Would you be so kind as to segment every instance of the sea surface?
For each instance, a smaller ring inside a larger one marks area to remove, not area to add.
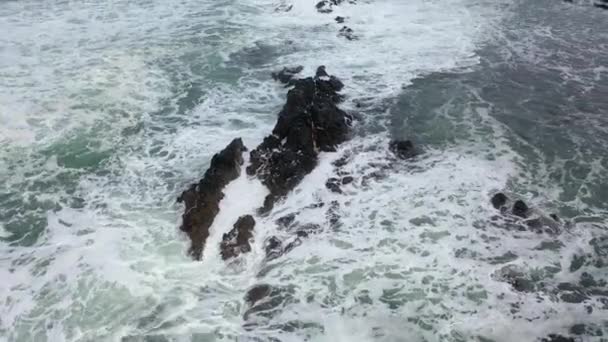
[[[123,342],[216,341],[408,341],[485,342],[538,341],[552,334],[584,341],[608,341],[608,25],[608,12],[583,1],[571,3],[555,0],[358,0],[334,6],[332,14],[319,13],[310,0],[0,0],[0,341],[119,341]],[[238,136],[252,149],[271,131],[288,90],[269,76],[274,70],[303,65],[302,77],[313,75],[320,64],[345,83],[343,108],[356,117],[352,138],[335,152],[321,154],[319,166],[267,216],[257,216],[252,252],[230,263],[223,262],[218,254],[220,238],[240,215],[254,212],[268,192],[257,179],[243,176],[227,186],[201,262],[194,261],[187,255],[188,239],[179,229],[183,208],[175,199],[189,185],[202,177],[212,156]],[[540,215],[560,217],[557,234],[514,228],[489,202],[496,191],[523,200]],[[277,260],[265,261],[264,242],[268,237],[285,235],[275,220],[292,212],[299,224],[317,224],[323,229]],[[279,305],[255,320],[244,319],[246,290],[257,284],[269,284],[284,291]],[[414,159],[389,163],[388,140],[409,138],[422,153]],[[340,195],[329,191],[324,183],[336,174],[332,162],[344,156],[348,161],[343,170],[356,178]],[[353,30],[352,41],[338,34],[344,24]],[[520,283],[504,281],[509,274],[518,274]]]

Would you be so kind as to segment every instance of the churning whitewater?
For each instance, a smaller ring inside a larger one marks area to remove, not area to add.
[[[444,341],[448,342],[567,341],[605,341],[608,335],[608,242],[608,15],[604,1],[516,0],[406,0],[48,1],[0,1],[0,262],[0,341]]]

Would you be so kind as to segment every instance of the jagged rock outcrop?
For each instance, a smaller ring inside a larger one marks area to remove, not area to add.
[[[335,147],[348,138],[350,124],[352,120],[351,116],[336,106],[343,99],[338,93],[343,87],[342,82],[337,78],[326,73],[325,68],[322,66],[317,69],[316,76],[291,81],[294,87],[287,93],[287,101],[280,113],[276,124],[271,135],[267,136],[259,146],[250,153],[250,164],[247,168],[248,175],[256,175],[270,191],[261,211],[269,211],[276,200],[284,196],[298,184],[317,164],[318,155],[320,151],[335,151]]]
[[[219,203],[224,196],[223,190],[226,185],[240,175],[241,166],[243,163],[242,153],[247,150],[241,139],[237,138],[232,141],[226,148],[213,156],[209,168],[205,173],[203,178],[197,183],[191,185],[189,189],[183,192],[178,198],[178,202],[185,204],[184,214],[182,216],[183,221],[180,229],[186,233],[191,241],[191,246],[188,253],[196,260],[200,260],[205,243],[209,235],[209,229],[219,211]]]
[[[253,237],[253,232],[255,224],[254,218],[250,215],[246,215],[240,217],[234,225],[233,229],[229,232],[224,234],[220,246],[220,253],[223,260],[233,258],[241,254],[251,251],[250,241]]]

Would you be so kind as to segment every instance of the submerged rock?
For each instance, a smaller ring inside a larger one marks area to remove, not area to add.
[[[232,141],[226,148],[213,156],[209,168],[205,173],[203,178],[197,183],[191,185],[189,189],[183,192],[178,198],[178,202],[185,204],[185,208],[180,229],[186,233],[191,241],[191,246],[188,253],[196,260],[201,260],[204,245],[209,235],[209,229],[219,211],[219,203],[224,196],[223,189],[227,184],[239,176],[243,160],[242,153],[247,150],[241,139],[237,138]]]
[[[270,318],[276,314],[282,307],[294,301],[294,290],[286,287],[279,287],[266,284],[261,284],[253,287],[248,291],[245,297],[246,304],[250,307],[244,314],[244,320],[246,321],[250,319],[254,316],[265,318]]]
[[[266,260],[273,260],[281,256],[283,253],[282,241],[278,238],[276,236],[272,236],[266,240],[264,245],[264,249],[266,254]]]
[[[296,217],[296,213],[291,213],[289,214],[288,214],[279,218],[275,221],[279,227],[284,228],[282,229],[289,227],[295,221]]]
[[[266,260],[269,261],[276,259],[289,252],[303,243],[303,239],[307,238],[312,234],[318,233],[320,230],[320,226],[312,223],[307,223],[309,224],[297,225],[290,230],[290,233],[296,233],[287,238],[282,239],[276,236],[272,236],[265,241],[264,246],[266,254]]]
[[[327,180],[325,184],[326,188],[335,193],[342,193],[342,191],[340,187],[340,180],[336,178],[332,177]]]
[[[608,0],[599,0],[594,3],[594,5],[595,7],[600,8],[606,10],[608,10]]]
[[[338,36],[343,37],[349,40],[355,40],[359,38],[354,34],[354,30],[347,26],[343,26],[340,30],[338,34]]]
[[[405,159],[410,158],[415,156],[416,154],[413,143],[409,140],[391,140],[389,143],[389,150],[395,154],[398,158]]]
[[[250,164],[247,168],[248,175],[256,175],[271,192],[265,201],[262,211],[267,211],[271,209],[275,201],[284,196],[296,186],[317,164],[318,152],[323,151],[334,151],[336,146],[348,138],[351,116],[336,106],[342,99],[338,93],[343,87],[342,81],[333,76],[329,76],[322,65],[317,70],[315,77],[293,80],[293,88],[288,92],[286,103],[281,111],[277,122],[271,135],[267,136],[259,146],[250,153]]]
[[[229,232],[224,234],[220,246],[220,252],[223,260],[235,257],[241,254],[251,251],[251,246],[249,241],[253,238],[253,232],[255,224],[254,218],[250,215],[246,215],[240,217],[234,225],[233,229]]]
[[[345,1],[343,0],[321,0],[315,6],[318,12],[323,13],[330,13],[333,11],[333,7],[339,5]],[[348,2],[352,4],[356,3],[356,1],[354,0],[349,0]]]
[[[554,334],[550,334],[545,338],[541,339],[542,342],[575,342],[574,338],[570,337],[565,337],[561,335]]]
[[[514,202],[503,193],[496,193],[490,200],[493,207],[501,212],[502,216],[496,216],[492,217],[493,225],[511,230],[532,231],[541,234],[547,233],[551,235],[560,233],[562,222],[556,214],[547,215],[537,208],[529,208],[527,204],[522,200],[515,200]]]
[[[284,67],[281,71],[272,73],[272,78],[275,80],[288,85],[295,75],[299,73],[303,70],[303,66],[298,66],[296,67]]]

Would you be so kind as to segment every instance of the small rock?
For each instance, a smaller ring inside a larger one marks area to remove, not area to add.
[[[344,17],[338,16],[336,18],[335,16],[335,21],[338,23],[344,23],[345,19]]]
[[[294,213],[290,213],[290,214],[283,216],[277,219],[276,222],[280,227],[285,228],[289,227],[295,220],[296,216],[296,214]]]
[[[512,280],[511,284],[516,291],[521,292],[532,292],[536,289],[534,284],[531,280],[524,278],[516,278]]]
[[[551,334],[547,337],[542,339],[541,341],[544,342],[575,342],[574,338],[561,336],[562,335],[552,334]]]
[[[514,204],[512,210],[513,215],[523,218],[526,218],[529,209],[525,202],[521,200],[517,200]]]
[[[598,284],[592,275],[586,272],[583,272],[581,275],[580,285],[584,287],[594,287],[598,285]]]
[[[508,201],[508,197],[505,194],[501,193],[497,193],[491,198],[491,202],[492,204],[495,209],[499,209],[504,206],[507,202]]]
[[[224,234],[220,246],[220,253],[223,260],[235,257],[241,254],[251,251],[251,246],[249,241],[253,238],[253,231],[255,224],[254,218],[250,215],[246,215],[239,218],[230,232]]]
[[[271,286],[267,284],[261,284],[255,286],[248,291],[245,297],[245,301],[250,307],[243,315],[243,320],[248,321],[250,317],[255,316],[261,318],[270,318],[276,314],[277,308],[284,306],[294,301],[294,291],[292,288]]]
[[[570,333],[574,334],[575,335],[581,335],[585,333],[586,329],[586,325],[584,324],[574,324],[570,329]]]
[[[340,190],[340,185],[338,184],[339,180],[336,178],[329,178],[325,184],[326,188],[335,193],[342,193],[341,188]]]
[[[354,36],[354,31],[350,28],[346,26],[343,26],[340,30],[338,36],[344,37],[350,41],[358,39],[358,38],[355,34]]]
[[[282,241],[278,238],[274,236],[271,237],[265,241],[265,247],[264,247],[266,255],[266,259],[269,261],[277,258],[283,254],[282,249]]]
[[[273,79],[285,84],[289,84],[295,75],[299,73],[304,69],[303,66],[299,66],[295,67],[284,67],[281,71],[272,73],[272,77]]]
[[[581,268],[584,265],[586,261],[586,257],[584,255],[578,256],[580,255],[574,255],[569,268],[570,272],[575,272]]]
[[[395,154],[398,158],[405,159],[410,158],[415,156],[416,154],[413,143],[409,140],[393,140],[389,142],[389,150]]]
[[[323,1],[318,2],[315,7],[316,7],[317,11],[321,13],[331,13],[332,11],[330,3],[326,0],[321,0]]]
[[[354,178],[350,176],[346,176],[342,178],[342,184],[345,185],[352,183],[354,180]]]
[[[248,291],[246,295],[245,300],[246,301],[248,305],[252,306],[254,305],[262,299],[270,294],[272,289],[270,285],[266,284],[261,284],[255,286]]]
[[[594,6],[598,8],[605,9],[603,10],[608,10],[608,1],[606,0],[599,0],[599,1],[594,3]]]
[[[584,301],[589,299],[587,296],[582,293],[576,292],[573,292],[569,293],[565,293],[560,296],[560,297],[564,302],[571,303],[581,303]]]

